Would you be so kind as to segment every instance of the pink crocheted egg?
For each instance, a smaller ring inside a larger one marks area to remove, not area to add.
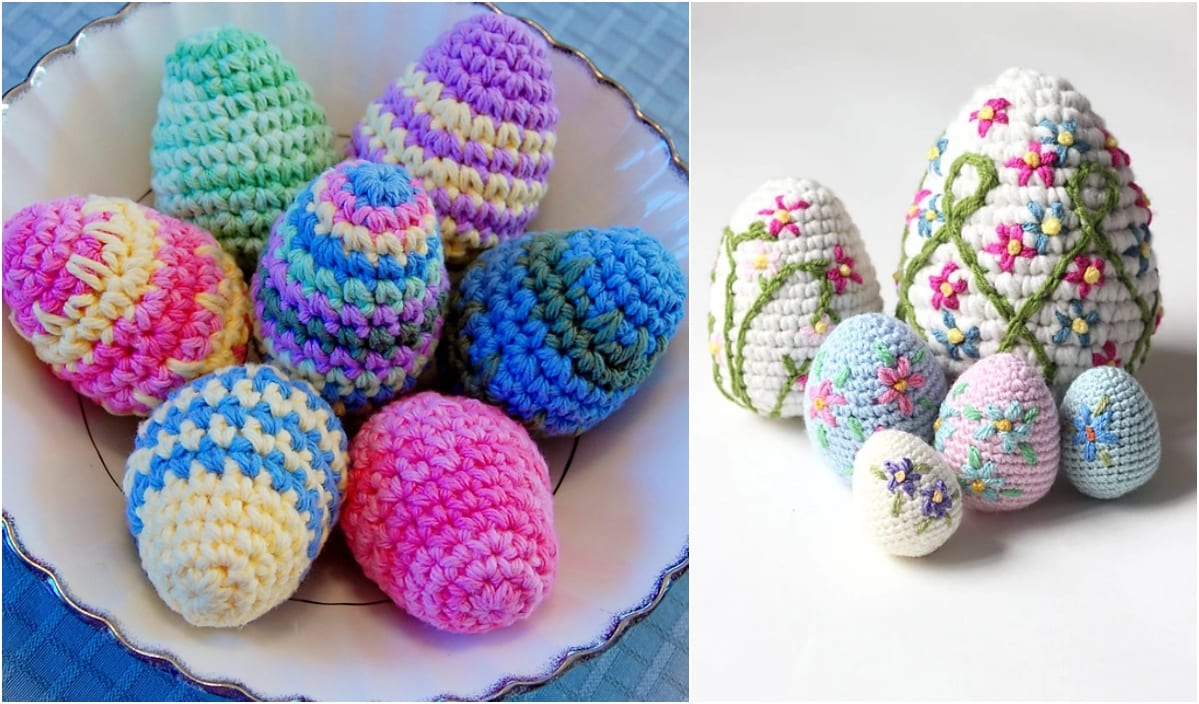
[[[37,355],[59,377],[115,415],[148,415],[170,392],[199,376],[244,361],[250,331],[248,290],[240,270],[208,232],[126,199],[82,195],[31,205],[17,212],[3,227],[3,297],[17,332],[32,343]]]
[[[553,523],[553,500],[547,465],[525,429],[497,409],[472,399],[423,392],[391,403],[368,420],[351,443],[349,480],[341,522],[349,547],[367,576],[407,613],[441,630],[462,633],[481,633],[508,626],[528,616],[547,597],[555,578],[559,545]]]
[[[1052,393],[1038,370],[1022,357],[1009,353],[1000,353],[982,359],[965,371],[950,389],[934,425],[934,445],[955,469],[966,506],[983,511],[1015,510],[1033,504],[1049,491],[1057,474],[1060,456],[1060,432],[1057,407]]]

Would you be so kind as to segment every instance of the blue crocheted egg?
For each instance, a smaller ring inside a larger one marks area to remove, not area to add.
[[[1076,378],[1068,388],[1060,408],[1062,427],[1062,447],[1061,470],[1079,491],[1091,497],[1105,499],[1116,498],[1143,486],[1156,471],[1160,463],[1161,449],[1160,431],[1154,408],[1143,388],[1129,373],[1117,367],[1101,366],[1087,371]]]
[[[675,258],[658,240],[637,228],[616,228],[530,233],[486,251],[470,266],[453,295],[447,322],[449,361],[463,393],[500,407],[535,433],[546,435],[571,435],[585,432],[617,410],[652,372],[685,314],[686,280]]]
[[[336,522],[347,479],[346,435],[329,405],[306,382],[290,380],[272,367],[252,364],[232,367],[199,378],[172,393],[139,428],[123,481],[129,523],[143,567],[162,600],[194,626],[237,627],[252,621],[293,595]]]
[[[933,423],[946,393],[946,379],[940,365],[936,363],[927,344],[902,322],[883,314],[866,313],[848,318],[830,333],[815,357],[805,389],[804,404],[807,431],[825,463],[846,477],[852,476],[855,454],[874,432],[885,429],[901,430],[931,443],[933,437]]]

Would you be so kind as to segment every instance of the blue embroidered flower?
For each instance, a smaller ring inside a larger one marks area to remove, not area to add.
[[[1081,300],[1075,299],[1070,301],[1069,308],[1070,315],[1055,310],[1055,315],[1061,327],[1052,337],[1055,344],[1064,346],[1073,332],[1077,336],[1081,347],[1089,347],[1091,343],[1090,331],[1092,326],[1096,325],[1099,321],[1099,313],[1094,311],[1084,314]]]
[[[943,403],[938,417],[934,422],[934,448],[939,451],[944,451],[945,442],[956,432],[956,428],[950,421],[951,418],[960,417],[960,412],[952,408]]]
[[[918,234],[922,237],[928,238],[932,236],[934,223],[944,223],[944,214],[939,208],[938,204],[942,194],[938,193],[931,198],[928,203],[928,207],[921,212],[918,217]]]
[[[944,517],[953,506],[953,499],[948,488],[942,479],[936,479],[930,487],[921,490],[921,494],[925,499],[922,509],[925,516],[936,519]]]
[[[936,141],[935,146],[928,148],[929,170],[937,175],[942,175],[941,168],[941,159],[946,149],[949,140],[944,136]]]
[[[1151,250],[1151,232],[1147,225],[1129,225],[1129,228],[1133,233],[1136,238],[1136,244],[1124,250],[1122,254],[1128,257],[1139,257],[1139,266],[1135,277],[1140,278],[1145,274],[1150,264],[1149,257]]]
[[[969,357],[977,359],[980,355],[977,345],[981,339],[980,329],[976,326],[964,331],[957,326],[955,317],[947,310],[942,310],[942,316],[946,330],[933,329],[932,334],[941,344],[945,345],[951,358],[955,360],[960,360],[962,351]]]
[[[1038,254],[1047,253],[1049,237],[1055,237],[1061,234],[1064,226],[1064,206],[1059,202],[1051,203],[1047,209],[1038,202],[1029,202],[1027,206],[1036,221],[1022,224],[1023,231],[1035,235],[1035,248]]]
[[[998,405],[992,403],[987,405],[984,410],[987,421],[977,427],[973,435],[978,440],[986,440],[997,434],[1002,442],[1003,451],[1008,454],[1013,454],[1017,451],[1019,443],[1028,438],[1031,432],[1029,425],[1025,421],[1026,417],[1025,412],[1018,401],[1012,400],[1005,411],[1000,409]]]
[[[963,490],[986,501],[998,501],[1001,496],[1008,497],[1018,497],[1024,492],[1019,489],[1004,489],[1005,479],[997,474],[994,462],[990,460],[982,462],[980,452],[974,447],[970,447],[968,451],[968,462],[962,466],[958,480]]]
[[[1119,438],[1107,428],[1112,420],[1112,409],[1106,405],[1106,396],[1097,408],[1097,413],[1093,416],[1091,408],[1084,404],[1079,404],[1079,416],[1074,417],[1072,421],[1076,431],[1073,441],[1076,446],[1084,446],[1084,457],[1088,462],[1096,460],[1097,454],[1107,454],[1100,450],[1099,445],[1113,445],[1118,444]]]
[[[888,461],[884,462],[884,467],[888,480],[888,490],[894,494],[898,489],[902,490],[910,497],[914,496],[916,489],[916,482],[923,476],[916,472],[911,459],[903,458],[896,462]]]
[[[1073,121],[1067,121],[1057,124],[1047,119],[1043,119],[1038,124],[1050,131],[1050,135],[1040,139],[1043,144],[1052,144],[1056,152],[1058,164],[1065,164],[1068,152],[1072,149],[1081,154],[1088,152],[1091,148],[1089,144],[1079,138],[1077,124]]]

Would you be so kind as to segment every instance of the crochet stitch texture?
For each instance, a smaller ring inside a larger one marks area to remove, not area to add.
[[[535,215],[547,189],[547,177],[552,166],[559,112],[555,106],[549,48],[543,39],[517,18],[487,12],[461,21],[426,49],[420,61],[408,67],[367,110],[364,118],[355,126],[348,148],[349,156],[405,165],[415,177],[423,179],[438,214],[447,258],[451,264],[466,263],[480,251],[521,235]]]
[[[440,337],[450,288],[433,206],[426,194],[402,167],[356,160],[344,162],[321,174],[303,189],[275,225],[251,286],[255,304],[255,332],[263,347],[265,360],[314,385],[339,415],[372,409],[411,389],[433,355]]]
[[[532,430],[547,435],[582,434],[618,409],[638,389],[664,354],[685,313],[686,282],[675,258],[658,240],[637,228],[619,228],[533,233],[486,251],[473,263],[452,295],[448,324],[450,332],[449,362],[465,394],[498,406]]]
[[[1011,69],[975,93],[929,154],[929,163],[909,211],[903,237],[897,315],[925,337],[951,377],[962,372],[980,358],[1000,352],[1018,353],[1038,368],[1049,384],[1061,394],[1072,379],[1095,364],[1095,353],[1104,348],[1131,373],[1144,363],[1161,311],[1157,263],[1151,245],[1149,200],[1135,181],[1128,156],[1083,95],[1064,80],[1029,70]]]
[[[235,258],[247,276],[252,273],[271,226],[304,184],[339,160],[333,130],[327,125],[325,111],[314,101],[312,88],[298,77],[295,68],[260,34],[230,27],[209,29],[181,40],[166,60],[150,158],[156,206],[166,213],[194,223],[211,232]]]
[[[347,498],[341,522],[349,547],[366,574],[399,606],[411,615],[439,629],[459,633],[481,633],[510,625],[528,616],[547,596],[557,575],[558,541],[553,524],[553,501],[546,462],[525,430],[497,409],[474,400],[425,392],[395,401],[370,418],[355,437],[350,450],[351,465]]]
[[[176,388],[215,369],[244,361],[250,329],[248,292],[241,272],[208,232],[125,199],[94,196],[73,196],[26,206],[6,222],[3,229],[3,292],[15,330],[32,344],[38,357],[79,393],[118,415],[146,415]]]
[[[195,380],[172,394],[139,428],[134,449],[127,462],[123,486],[127,499],[127,518],[144,569],[163,601],[195,626],[241,627],[293,595],[336,522],[347,479],[346,436],[331,409],[306,383],[290,380],[268,365],[249,365],[228,368]]]

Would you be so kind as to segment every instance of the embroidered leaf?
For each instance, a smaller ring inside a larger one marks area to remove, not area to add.
[[[933,522],[931,518],[927,518],[918,525],[916,530],[916,534],[919,535],[925,532],[932,523]]]
[[[978,409],[971,405],[968,404],[963,406],[962,411],[963,416],[970,420],[977,421],[982,419],[982,415]]]
[[[931,464],[923,463],[915,463],[914,469],[923,476],[927,476],[932,470]]]
[[[827,312],[829,316],[831,321],[836,324],[840,323],[842,319],[841,314],[837,310],[833,309],[828,309]]]
[[[896,362],[893,355],[885,346],[880,343],[875,343],[875,350],[878,357],[888,366],[895,366]]]
[[[824,275],[830,263],[828,260],[821,259],[805,262],[799,265],[799,268],[804,271],[815,276],[820,276]]]
[[[1023,419],[1025,423],[1030,423],[1034,422],[1039,415],[1039,408],[1034,406],[1026,410],[1024,414]]]
[[[823,363],[824,351],[822,350],[817,353],[812,366],[812,375],[816,377],[820,377]]]
[[[1112,467],[1113,463],[1112,459],[1109,453],[1105,450],[1100,450],[1098,454],[1103,463],[1105,467]]]
[[[888,479],[885,473],[876,466],[871,466],[870,471],[873,476],[880,480],[886,481]]]
[[[1037,456],[1035,451],[1029,443],[1023,442],[1019,442],[1019,450],[1027,464],[1032,465],[1036,464],[1037,460]]]
[[[1100,399],[1098,403],[1093,410],[1094,414],[1101,415],[1106,410],[1110,403],[1110,399],[1108,395],[1103,395]]]
[[[851,373],[850,367],[846,366],[833,378],[833,384],[835,388],[841,388],[849,378]]]
[[[827,449],[829,446],[826,429],[823,423],[817,425],[816,430],[817,439],[819,444],[822,449]]]
[[[897,490],[894,497],[892,509],[892,517],[898,517],[900,512],[901,506],[901,502],[903,494],[901,490]]]
[[[910,355],[910,359],[912,363],[918,363],[924,359],[925,355],[925,350],[923,347],[916,350],[916,352]]]
[[[998,492],[1004,497],[1013,498],[1021,496],[1023,494],[1023,490],[1019,489],[1003,489]]]
[[[951,491],[950,497],[955,501],[956,501],[960,500],[961,494],[960,496],[960,492],[955,491]],[[959,482],[961,482],[961,478],[959,478]]]
[[[936,408],[935,404],[929,399],[926,397],[921,397],[916,401],[916,405],[926,408]]]
[[[951,393],[951,396],[956,399],[958,397],[967,390],[968,384],[966,383],[960,383],[955,385]]]
[[[856,439],[859,441],[865,441],[865,434],[858,419],[853,416],[849,416],[847,422],[851,431]]]
[[[981,456],[977,448],[971,445],[968,449],[968,460],[970,468],[981,469]]]

